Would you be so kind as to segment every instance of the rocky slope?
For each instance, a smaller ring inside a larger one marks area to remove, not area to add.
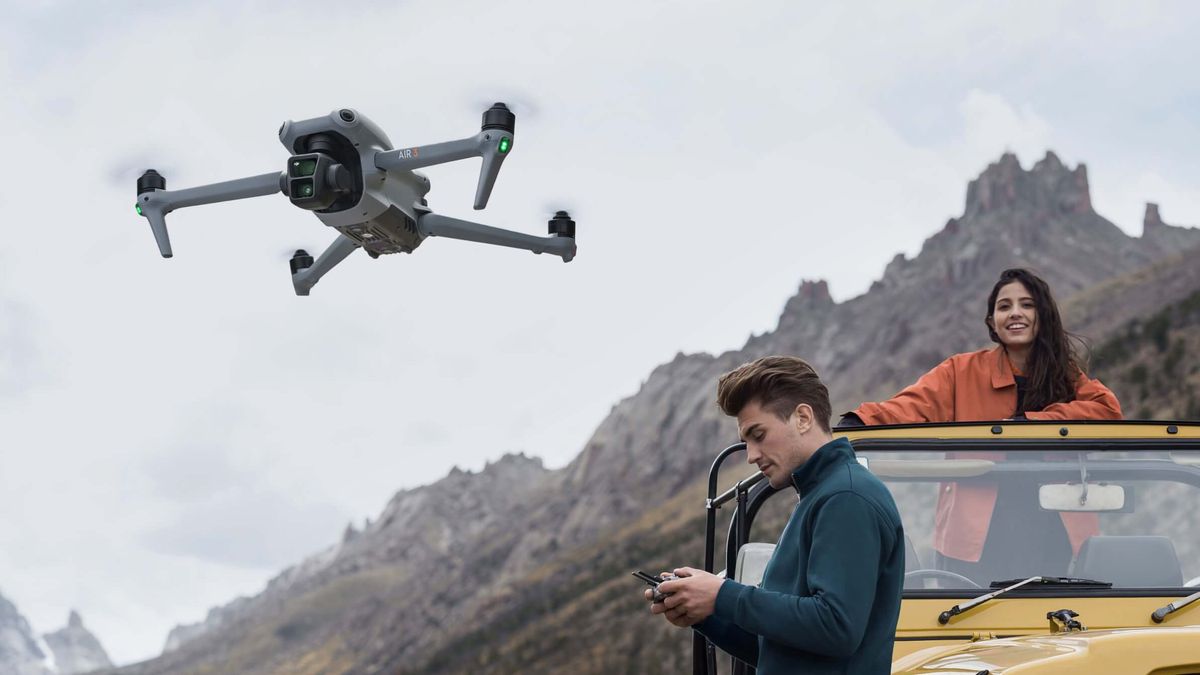
[[[434,485],[398,494],[376,522],[277,578],[263,594],[214,610],[204,624],[175,631],[164,657],[119,671],[124,673],[623,672],[678,672],[686,661],[686,644],[677,633],[645,617],[628,570],[700,560],[702,481],[714,452],[736,438],[733,426],[712,404],[716,377],[740,363],[768,353],[793,353],[809,359],[832,385],[836,410],[889,395],[948,354],[987,345],[984,300],[1000,270],[1016,264],[1036,268],[1050,282],[1060,300],[1069,300],[1069,323],[1102,344],[1133,321],[1144,321],[1200,288],[1199,284],[1159,273],[1179,250],[1200,244],[1200,231],[1164,224],[1156,208],[1148,209],[1144,237],[1129,237],[1092,209],[1085,167],[1068,168],[1051,152],[1028,171],[1007,154],[969,185],[964,211],[926,241],[918,257],[894,259],[867,294],[835,304],[824,281],[805,281],[783,310],[777,329],[723,355],[681,355],[652,371],[638,393],[617,404],[573,462],[561,471],[548,472],[535,460],[508,456],[478,474],[454,473]],[[1103,310],[1114,292],[1129,300],[1119,319]]]
[[[41,643],[37,640],[28,622],[11,601],[0,595],[0,675],[76,675],[110,667],[112,663],[96,637],[85,628],[81,617],[74,610],[70,613],[67,626],[57,631],[44,635]]]
[[[48,667],[47,655],[38,644],[28,622],[11,601],[0,595],[0,675],[49,675],[51,672]]]
[[[113,665],[107,654],[96,637],[84,627],[82,618],[76,611],[70,611],[67,626],[57,631],[43,635],[44,639],[54,657],[54,672],[60,675],[76,675],[110,667]]]

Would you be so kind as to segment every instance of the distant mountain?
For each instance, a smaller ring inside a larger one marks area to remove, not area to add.
[[[112,662],[96,637],[84,627],[82,618],[76,611],[70,611],[67,626],[57,631],[45,634],[43,638],[53,654],[54,672],[60,675],[77,675],[94,671],[99,669],[112,667]]]
[[[1085,166],[1069,169],[1051,152],[1027,171],[1008,153],[969,184],[964,212],[927,240],[915,259],[897,256],[866,294],[835,304],[824,281],[805,281],[785,306],[776,329],[722,355],[682,354],[652,371],[638,392],[616,405],[569,467],[547,472],[537,460],[509,455],[477,474],[457,471],[433,485],[399,493],[376,522],[274,579],[264,593],[211,611],[205,623],[175,630],[163,657],[116,671],[126,674],[228,672],[248,673],[678,672],[687,668],[687,636],[646,615],[630,570],[701,562],[703,479],[716,451],[736,439],[734,427],[713,404],[716,377],[741,363],[769,353],[797,354],[811,361],[831,385],[836,412],[888,396],[950,353],[986,346],[985,298],[1002,268],[1021,265],[1035,268],[1049,281],[1068,314],[1068,325],[1091,338],[1097,348],[1097,365],[1113,375],[1127,412],[1155,405],[1149,379],[1143,392],[1117,352],[1142,354],[1163,330],[1150,321],[1168,311],[1165,355],[1182,348],[1179,369],[1192,368],[1195,327],[1188,307],[1200,281],[1179,252],[1200,245],[1200,230],[1165,225],[1152,205],[1142,237],[1129,237],[1092,208]],[[1113,296],[1124,299],[1119,309],[1107,303]]]
[[[0,594],[0,675],[76,675],[113,666],[98,639],[83,626],[83,620],[77,612],[70,612],[67,626],[55,632],[44,635],[42,643],[38,642],[28,622],[11,602]]]
[[[50,675],[51,672],[47,666],[47,655],[39,646],[28,622],[11,601],[0,595],[0,675]]]

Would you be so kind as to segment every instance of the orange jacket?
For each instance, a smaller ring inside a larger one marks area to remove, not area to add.
[[[931,422],[993,421],[1012,417],[1016,407],[1016,384],[1011,365],[1001,346],[951,356],[891,399],[877,403],[864,403],[853,412],[867,425]],[[935,523],[934,548],[945,556],[975,562],[980,558],[997,495],[997,485],[944,483],[941,488]],[[1052,404],[1039,411],[1026,411],[1025,416],[1032,420],[1063,419],[1121,419],[1121,408],[1116,396],[1100,382],[1081,374],[1076,386],[1076,400]],[[1099,533],[1097,514],[1063,512],[1061,516],[1076,555],[1086,538]],[[970,453],[972,458],[987,458],[984,453]],[[1001,452],[990,459],[1003,459]]]

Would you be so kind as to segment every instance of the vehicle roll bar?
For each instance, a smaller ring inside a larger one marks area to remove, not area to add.
[[[717,495],[720,467],[729,456],[746,449],[746,444],[742,442],[727,447],[716,457],[710,469],[706,502],[706,520],[704,566],[705,572],[714,573],[717,510],[723,505],[735,499],[736,505],[727,536],[726,567],[726,578],[733,578],[736,573],[737,552],[748,539],[750,526],[765,497],[775,491],[768,483],[759,485],[766,476],[759,471],[741,480],[722,494]],[[693,675],[716,675],[716,650],[714,645],[698,632],[693,632]],[[743,675],[754,670],[735,658],[731,667],[734,675]]]

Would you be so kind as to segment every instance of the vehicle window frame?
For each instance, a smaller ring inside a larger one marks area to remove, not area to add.
[[[1137,480],[1167,480],[1200,488],[1200,464],[1176,462],[1169,453],[1200,452],[1200,439],[1186,438],[1155,439],[1139,438],[1122,439],[1068,438],[997,438],[963,439],[923,438],[867,438],[850,441],[857,453],[890,453],[911,452],[934,453],[963,452],[1048,453],[1156,453],[1161,456],[1151,459],[1103,459],[1089,456],[1087,463],[1088,478],[1099,480],[1118,469],[1141,469],[1147,472],[1146,479],[1139,476]],[[1012,592],[1011,597],[1040,597],[1065,598],[1085,596],[1110,598],[1131,597],[1177,597],[1196,587],[1152,587],[1091,589],[1071,588],[1021,588]],[[746,532],[752,536],[756,513],[776,493],[792,488],[774,489],[764,481],[752,488],[748,497]],[[981,589],[963,588],[959,589],[903,589],[902,599],[951,599],[976,597]],[[1060,463],[1049,476],[1079,477],[1079,462],[1074,459]],[[942,482],[944,478],[905,478],[880,478],[885,482]],[[949,479],[957,482],[986,479],[986,474],[982,477]],[[1016,466],[1000,467],[999,472],[1016,471]],[[732,547],[732,538],[726,538],[727,557]],[[730,534],[737,525],[736,518],[730,524]],[[1128,475],[1112,482],[1129,481]],[[1039,461],[1039,468],[1045,468],[1046,462]]]

